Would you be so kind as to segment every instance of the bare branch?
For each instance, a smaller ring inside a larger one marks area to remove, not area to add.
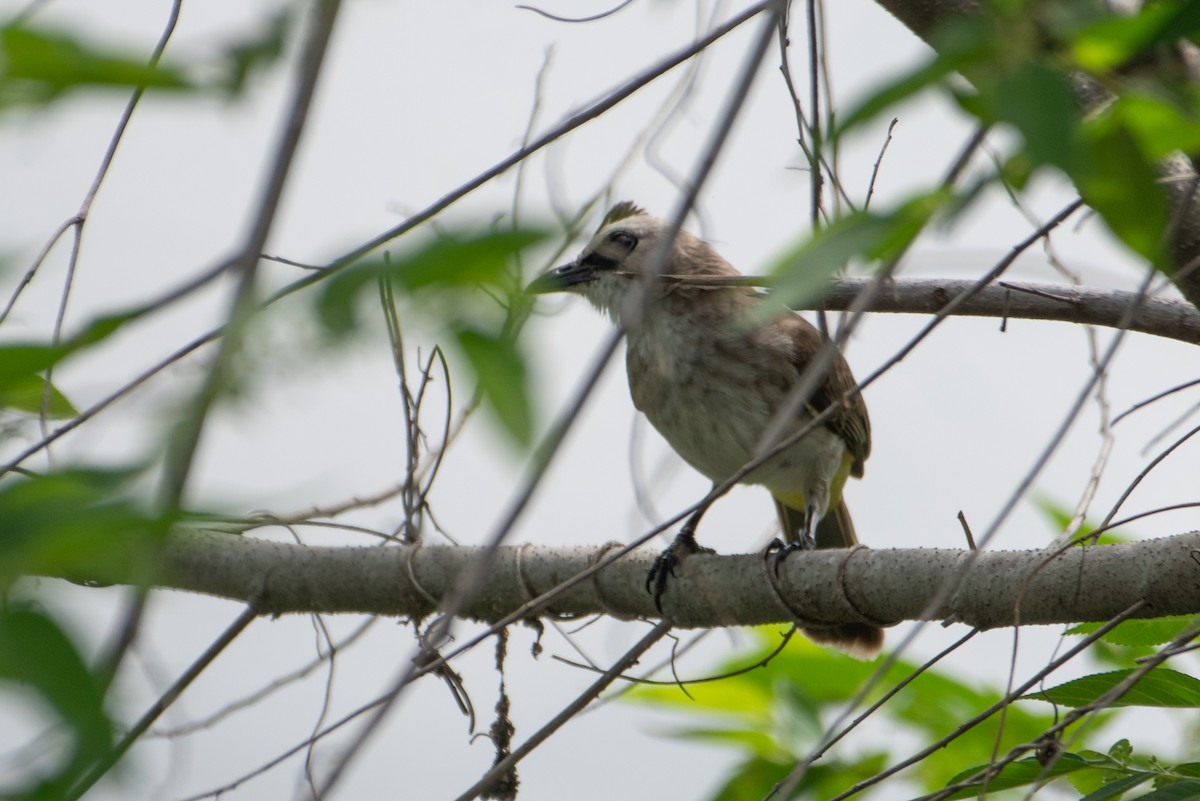
[[[1140,600],[1147,605],[1139,617],[1200,613],[1200,531],[1171,537],[1121,545],[1077,547],[1050,558],[1045,551],[975,552],[958,591],[936,608],[925,608],[949,579],[957,580],[972,551],[943,549],[829,550],[791,556],[783,565],[779,585],[789,608],[806,610],[813,620],[829,623],[864,621],[892,624],[905,620],[951,620],[984,629],[1013,625],[1019,595],[1021,625],[1054,624],[1106,620]],[[201,530],[180,531],[165,548],[160,586],[244,601],[256,599],[264,614],[335,612],[423,617],[435,612],[434,604],[480,556],[481,547],[310,547]],[[496,622],[519,609],[527,618],[546,613],[578,615],[604,614],[623,619],[660,617],[643,585],[653,555],[639,551],[615,561],[564,591],[554,589],[592,567],[607,550],[564,547],[501,547],[476,596],[460,611],[463,618]],[[691,557],[664,597],[667,618],[676,626],[685,628],[793,622],[764,580],[761,554]],[[93,577],[118,583],[122,576]]]

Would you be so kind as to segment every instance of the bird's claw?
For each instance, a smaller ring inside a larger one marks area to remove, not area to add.
[[[786,543],[777,538],[773,539],[767,546],[763,553],[764,559],[770,563],[775,578],[779,577],[781,566],[788,556],[797,551],[807,551],[814,550],[816,546],[814,538],[802,531],[798,541]]]
[[[646,579],[645,586],[648,593],[652,594],[655,606],[659,613],[663,614],[662,598],[665,592],[669,577],[677,577],[676,569],[685,558],[694,554],[712,554],[716,553],[713,549],[701,546],[696,541],[693,533],[685,528],[675,539],[673,543],[656,557]]]

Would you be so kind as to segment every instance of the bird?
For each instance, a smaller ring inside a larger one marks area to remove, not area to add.
[[[796,404],[795,390],[808,366],[828,346],[826,338],[799,314],[773,303],[751,287],[735,281],[741,274],[705,241],[681,229],[670,242],[673,225],[627,200],[614,205],[577,258],[536,278],[528,289],[535,294],[563,291],[582,296],[625,330],[628,386],[634,404],[681,458],[716,485],[727,481],[762,453],[763,440],[778,414],[788,414],[776,443],[797,433],[823,411],[835,407],[821,423],[739,479],[739,483],[764,486],[772,495],[784,538],[781,551],[853,547],[859,542],[841,493],[848,477],[861,478],[872,446],[868,412],[847,361],[835,347],[830,364],[803,406]],[[882,648],[882,629],[864,622],[803,627],[809,638],[862,658],[872,658]],[[711,550],[697,545],[694,532],[705,507],[701,507],[685,524],[673,544],[656,562],[646,581],[660,611],[667,580],[686,553]]]

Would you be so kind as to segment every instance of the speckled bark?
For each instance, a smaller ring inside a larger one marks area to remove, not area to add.
[[[789,622],[800,616],[805,624],[865,622],[887,624],[908,620],[950,620],[984,628],[1029,624],[1057,624],[1106,620],[1142,601],[1137,618],[1200,613],[1200,531],[1173,537],[1120,545],[1070,549],[1057,557],[1046,551],[976,553],[941,549],[892,549],[795,553],[784,562],[775,594],[761,554],[690,557],[663,597],[666,617],[682,628]],[[205,531],[186,531],[176,535],[164,553],[165,572],[157,585],[244,601],[257,600],[265,614],[337,612],[423,617],[435,612],[436,600],[451,589],[456,576],[483,552],[474,547],[310,547]],[[581,548],[502,547],[476,596],[463,610],[463,617],[494,622],[522,608],[529,599],[579,575],[609,551]],[[653,554],[638,550],[577,583],[550,604],[549,611],[572,615],[605,614],[622,619],[659,617],[643,584]]]

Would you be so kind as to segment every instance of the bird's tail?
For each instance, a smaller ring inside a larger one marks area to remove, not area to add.
[[[864,660],[874,659],[882,649],[884,637],[882,628],[860,623],[851,623],[825,627],[801,627],[801,631],[810,639],[818,643],[829,645],[853,657]]]
[[[858,543],[854,526],[845,502],[838,502],[835,508],[818,520],[814,534],[817,548],[849,548]],[[794,543],[801,541],[802,533],[805,529],[807,516],[804,511],[791,507],[776,497],[775,501],[785,542]]]
[[[859,659],[873,659],[883,646],[883,632],[881,628],[863,623],[849,623],[818,627],[802,627],[802,631],[813,641],[831,646]],[[817,548],[850,548],[858,543],[853,523],[845,503],[841,501],[818,522],[814,533]],[[806,523],[806,513],[775,499],[785,541],[789,543],[799,542]]]

